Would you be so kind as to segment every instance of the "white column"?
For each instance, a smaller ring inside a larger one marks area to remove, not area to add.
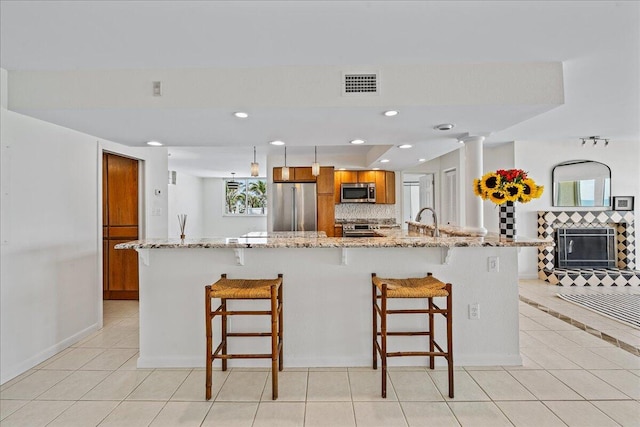
[[[464,187],[466,228],[475,232],[486,234],[487,230],[483,225],[483,200],[474,194],[472,183],[473,179],[482,177],[483,171],[483,142],[485,138],[482,136],[469,136],[462,139],[465,145],[465,152],[466,174],[468,183]]]

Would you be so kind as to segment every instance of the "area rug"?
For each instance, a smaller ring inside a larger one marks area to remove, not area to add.
[[[557,294],[557,296],[563,299],[595,312],[636,328],[640,329],[640,295],[636,294],[609,294],[600,293],[596,294]]]

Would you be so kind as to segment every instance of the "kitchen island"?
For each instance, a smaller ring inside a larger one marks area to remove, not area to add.
[[[137,367],[203,367],[205,362],[204,286],[213,283],[225,272],[232,278],[269,278],[284,273],[284,367],[335,367],[371,365],[371,272],[383,277],[416,277],[431,272],[439,279],[453,284],[455,365],[520,365],[518,322],[517,249],[523,246],[546,246],[553,243],[544,240],[521,238],[515,242],[500,242],[497,235],[430,237],[421,230],[380,229],[380,237],[362,238],[330,238],[321,233],[258,233],[241,237],[198,239],[143,240],[119,244],[116,249],[136,249],[140,257],[140,354]],[[268,340],[259,338],[230,341],[230,352],[242,352],[268,348]],[[268,330],[267,318],[232,318],[231,329],[238,331],[249,330],[257,321]],[[389,322],[391,326],[419,329],[427,320],[400,317]],[[426,348],[420,340],[401,337],[389,337],[390,349],[400,339],[405,350]],[[241,359],[230,361],[231,366],[269,366],[266,360]],[[424,364],[417,358],[391,359],[390,365]],[[470,320],[469,309],[470,304],[479,304],[479,318]],[[416,307],[417,300],[394,301],[397,307]],[[255,307],[260,301],[238,302],[235,307]],[[436,325],[436,337],[443,341],[444,323]],[[214,337],[219,336],[219,325],[214,323]]]

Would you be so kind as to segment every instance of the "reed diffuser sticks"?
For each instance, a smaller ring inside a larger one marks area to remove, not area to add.
[[[187,218],[187,214],[178,214],[177,216],[178,218],[180,230],[180,237],[183,241],[185,238],[185,230]]]

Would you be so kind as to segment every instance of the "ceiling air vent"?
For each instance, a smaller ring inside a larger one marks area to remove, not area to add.
[[[343,83],[343,95],[377,95],[379,87],[378,73],[345,73]]]

